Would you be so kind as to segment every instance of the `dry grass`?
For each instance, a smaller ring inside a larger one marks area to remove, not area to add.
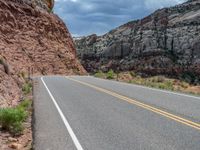
[[[200,95],[200,86],[198,86],[192,85],[184,81],[179,80],[175,79],[170,79],[163,76],[157,76],[145,78],[142,77],[133,72],[122,72],[118,74],[117,74],[112,71],[110,71],[106,73],[104,73],[100,71],[101,72],[96,73],[95,76],[95,77],[107,79],[112,79],[124,82],[136,84],[154,88],[162,89],[167,90],[173,91],[182,92],[190,94]]]

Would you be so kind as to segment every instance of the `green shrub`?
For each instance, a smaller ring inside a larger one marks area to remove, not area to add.
[[[17,107],[19,109],[23,109],[27,111],[29,108],[30,110],[31,105],[31,101],[28,99],[26,99],[22,101]]]
[[[156,86],[156,87],[160,89],[166,89],[166,88],[165,84],[161,83]]]
[[[27,82],[23,84],[22,90],[25,95],[29,94],[32,90],[32,84],[29,82]]]
[[[2,128],[2,129],[6,130],[15,135],[20,135],[23,130],[23,123],[26,119],[28,116],[28,111],[31,107],[31,101],[27,99],[25,100],[23,100],[17,107],[13,108],[4,108],[0,109],[0,125]]]
[[[168,90],[174,90],[173,81],[171,80],[166,80],[164,77],[160,76],[149,78],[142,78],[139,76],[138,76],[132,80],[132,84],[133,83],[146,86],[156,88]]]
[[[23,130],[23,126],[22,124],[24,120],[25,122],[25,118],[26,119],[28,115],[26,111],[21,107],[17,108],[4,108],[0,109],[0,125],[2,128],[3,129],[11,132],[12,134],[17,135],[21,134],[21,133]]]
[[[114,71],[112,69],[108,71],[106,75],[106,78],[109,79],[114,79],[114,75],[115,75]]]
[[[168,81],[158,83],[158,88],[168,90],[172,90],[173,92],[174,89],[173,82],[172,82],[168,80]]]
[[[15,122],[11,128],[10,129],[10,133],[14,135],[19,135],[23,132],[24,128],[22,124],[22,122]]]
[[[99,78],[103,78],[105,75],[102,71],[98,71],[97,74],[96,72],[94,76]]]
[[[168,90],[174,90],[173,82],[171,81],[166,81],[165,83]]]

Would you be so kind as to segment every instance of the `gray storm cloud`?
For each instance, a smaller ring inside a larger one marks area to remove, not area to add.
[[[155,10],[164,7],[170,6],[184,2],[185,0],[116,0],[60,0],[56,0],[54,11],[57,14],[62,18],[67,25],[70,31],[73,35],[78,36],[86,35],[95,33],[98,34],[103,34],[114,28],[127,22],[132,20],[139,19],[151,13]]]

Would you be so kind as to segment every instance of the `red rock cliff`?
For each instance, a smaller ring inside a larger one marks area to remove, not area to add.
[[[41,9],[30,3],[28,4],[21,0],[13,1],[15,0],[0,0],[0,106],[6,102],[6,105],[13,105],[16,101],[20,99],[20,88],[22,85],[23,81],[21,77],[22,74],[39,75],[61,74],[64,75],[79,74],[83,74],[86,72],[83,68],[75,58],[75,50],[73,41],[70,34],[62,20],[57,16],[53,14],[48,13],[45,9]]]

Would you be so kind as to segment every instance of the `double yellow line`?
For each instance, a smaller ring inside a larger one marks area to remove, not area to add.
[[[153,112],[166,117],[183,124],[189,126],[198,130],[200,130],[200,124],[183,118],[167,112],[162,110],[149,105],[143,103],[127,97],[108,90],[95,86],[91,84],[74,79],[66,77],[68,79],[72,81],[74,81],[81,84],[92,88],[96,90],[107,94],[122,100],[135,105],[141,107],[145,109]]]

